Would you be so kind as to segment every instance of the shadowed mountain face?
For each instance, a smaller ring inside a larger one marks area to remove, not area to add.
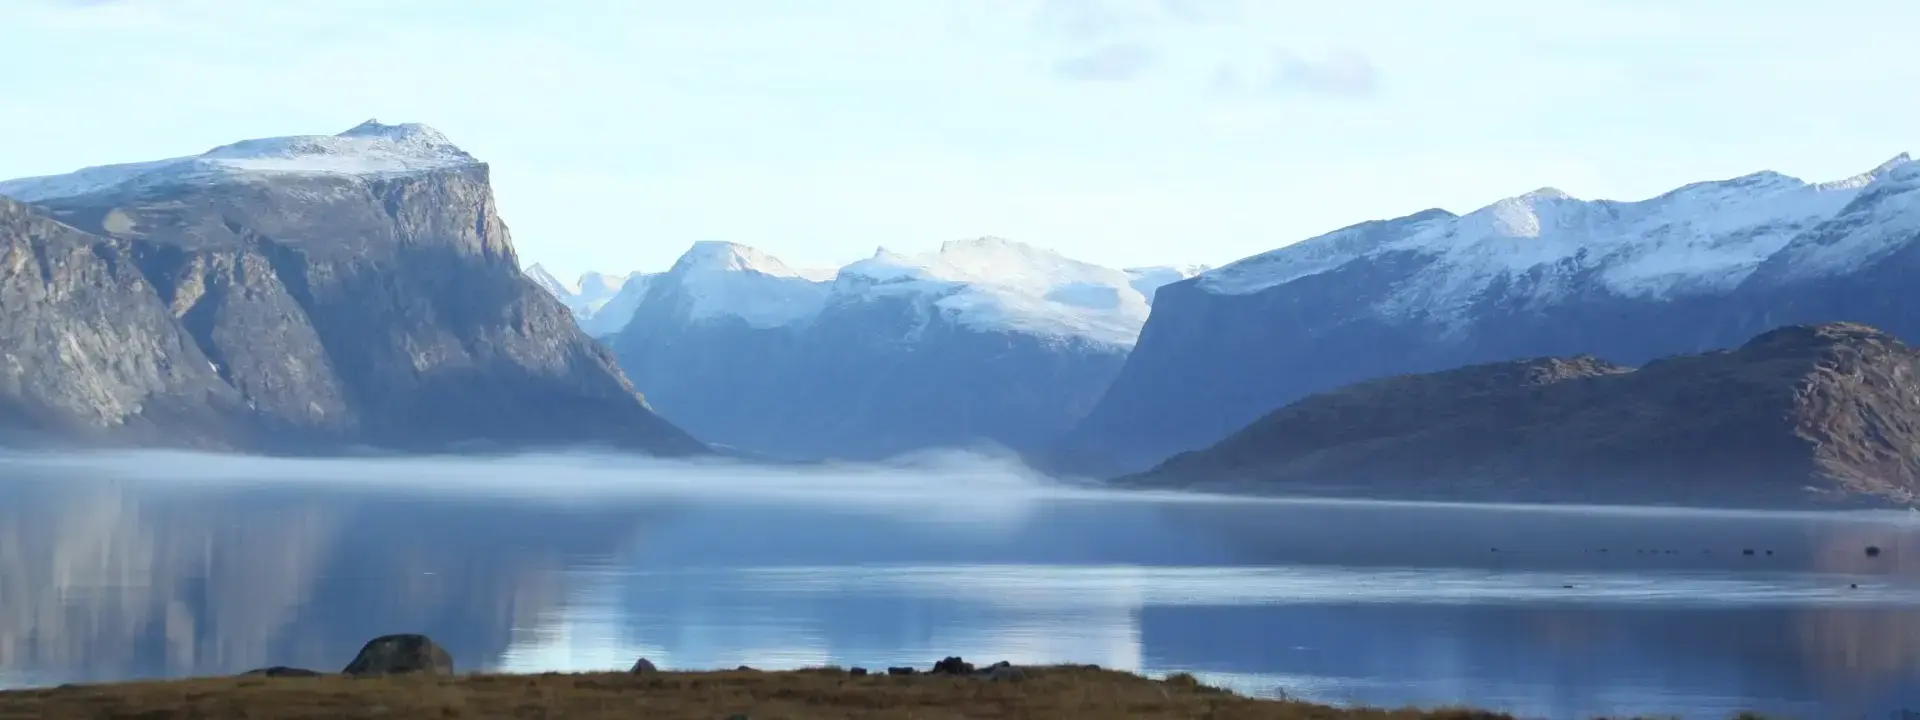
[[[651,412],[603,348],[579,331],[562,304],[521,275],[506,227],[496,213],[486,168],[425,127],[367,124],[338,136],[247,141],[192,158],[0,184],[0,190],[41,207],[0,200],[0,288],[7,312],[0,421],[64,438],[258,449],[303,450],[365,445],[407,450],[591,442],[667,454],[701,453],[705,447]],[[349,161],[367,164],[367,144],[384,153],[432,151],[435,163],[334,172]],[[319,158],[324,172],[295,164]]]
[[[1920,497],[1920,353],[1879,330],[1852,324],[1786,327],[1758,336],[1736,350],[1665,358],[1633,370],[1590,357],[1533,359],[1376,380],[1310,396],[1270,414],[1212,447],[1176,456],[1147,473],[1122,478],[1124,484],[1288,494],[1469,500],[1681,504],[1720,506],[1911,507]]]

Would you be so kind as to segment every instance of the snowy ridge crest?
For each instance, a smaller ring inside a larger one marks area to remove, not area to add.
[[[987,331],[1011,331],[1048,337],[1074,337],[1122,347],[1132,347],[1149,310],[1147,298],[1134,287],[1134,278],[1123,271],[1077,261],[1027,244],[995,237],[945,242],[937,251],[909,256],[881,249],[872,257],[843,267],[834,288],[837,296],[861,298],[912,296],[928,298],[934,309],[973,329]]]
[[[796,269],[759,250],[731,242],[699,242],[677,259],[672,270],[652,280],[656,292],[646,302],[673,303],[691,322],[738,319],[757,329],[807,324],[833,304],[902,298],[918,304],[929,322],[938,315],[978,331],[1019,333],[1131,347],[1148,312],[1147,291],[1198,272],[1192,268],[1142,268],[1130,273],[1068,259],[1053,252],[1001,238],[985,237],[945,242],[936,251],[907,255],[880,248],[872,256],[835,270]]]
[[[1384,315],[1454,322],[1497,281],[1525,279],[1508,285],[1523,304],[1543,305],[1557,302],[1585,282],[1622,297],[1662,298],[1729,291],[1803,235],[1832,232],[1842,214],[1855,214],[1854,201],[1910,190],[1901,180],[1915,175],[1910,157],[1904,153],[1870,171],[1838,181],[1813,184],[1769,170],[1727,180],[1694,183],[1642,201],[1581,200],[1549,187],[1503,200],[1461,216],[1436,209],[1394,220],[1366,222],[1242,260],[1203,274],[1200,287],[1216,294],[1251,294],[1387,253],[1410,253],[1428,261],[1375,308]],[[1888,214],[1899,203],[1875,202],[1879,213],[1868,225],[1896,223]],[[1820,267],[1841,266],[1830,257]]]
[[[418,123],[387,125],[372,119],[336,135],[292,136],[246,140],[218,147],[199,155],[152,161],[91,167],[69,173],[0,182],[0,194],[31,202],[180,183],[211,182],[283,175],[334,176],[353,178],[380,178],[475,166],[482,164],[434,129]]]

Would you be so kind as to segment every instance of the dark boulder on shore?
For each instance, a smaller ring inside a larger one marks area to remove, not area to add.
[[[349,665],[342,672],[348,675],[378,675],[420,673],[444,675],[454,673],[454,666],[450,654],[431,639],[419,634],[397,634],[379,637],[368,642]]]
[[[974,666],[970,663],[965,662],[960,656],[949,656],[935,663],[929,674],[940,674],[963,675],[971,674],[974,670]]]

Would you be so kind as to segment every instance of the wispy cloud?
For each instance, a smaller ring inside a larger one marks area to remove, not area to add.
[[[1062,58],[1053,65],[1055,74],[1064,78],[1081,81],[1102,82],[1117,82],[1135,79],[1150,70],[1159,61],[1159,55],[1152,47],[1136,42],[1115,42],[1085,53]]]
[[[1138,4],[1108,0],[1041,0],[1033,13],[1033,22],[1036,30],[1043,34],[1081,41],[1099,39],[1134,28],[1149,17]]]
[[[1283,93],[1303,93],[1322,96],[1355,98],[1372,96],[1378,92],[1380,85],[1379,71],[1370,59],[1355,50],[1337,49],[1320,58],[1309,58],[1284,50],[1277,53],[1269,84],[1271,90]]]
[[[1213,24],[1239,21],[1244,16],[1245,8],[1244,0],[1160,0],[1159,4],[1162,17],[1181,22],[1197,24]]]
[[[1070,81],[1121,82],[1137,79],[1164,62],[1164,41],[1174,28],[1234,22],[1244,14],[1243,0],[1038,0],[1032,7],[1031,21],[1035,33],[1054,55],[1053,75]]]

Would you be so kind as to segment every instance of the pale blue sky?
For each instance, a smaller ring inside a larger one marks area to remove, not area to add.
[[[750,243],[800,266],[838,266],[883,245],[908,252],[979,234],[1008,236],[1103,264],[1223,263],[1349,223],[1437,206],[1461,212],[1548,184],[1580,196],[1637,199],[1686,183],[1769,168],[1815,180],[1853,175],[1920,143],[1920,56],[1912,51],[1920,4],[1902,0],[1338,0],[195,0],[0,0],[0,178],[61,172],[87,165],[191,154],[244,137],[339,132],[367,118],[429,123],[493,166],[500,204],[523,256],[569,276],[584,270],[663,269],[694,239]]]

